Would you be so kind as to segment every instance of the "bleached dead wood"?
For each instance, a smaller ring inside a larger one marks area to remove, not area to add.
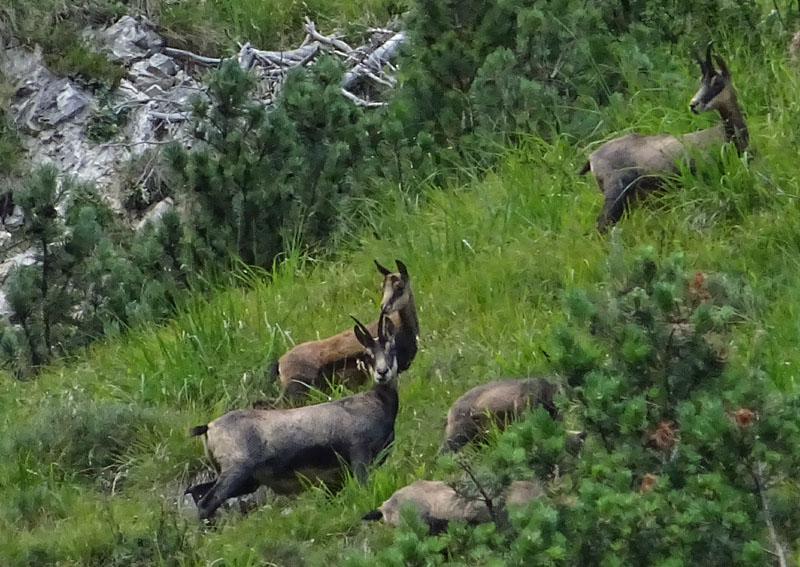
[[[365,59],[350,70],[343,76],[342,87],[347,88],[368,72],[381,72],[383,65],[394,57],[402,44],[406,41],[406,34],[403,32],[398,32],[371,52]]]
[[[347,69],[342,79],[341,88],[342,95],[357,105],[369,108],[382,107],[385,103],[369,99],[383,91],[394,88],[397,82],[393,75],[394,69],[389,64],[407,38],[406,33],[384,28],[372,28],[368,30],[370,37],[366,44],[353,48],[336,34],[324,35],[318,31],[314,22],[307,17],[303,29],[307,33],[302,43],[295,49],[284,51],[259,50],[248,42],[239,46],[239,52],[236,57],[241,68],[254,72],[259,79],[259,90],[261,103],[272,104],[288,72],[293,69],[311,64],[322,52],[332,54],[343,59]],[[163,52],[171,57],[206,66],[220,65],[224,58],[203,56],[186,50],[167,47]],[[185,107],[161,108],[150,111],[150,119],[178,122],[188,119],[189,113]]]
[[[382,107],[387,103],[376,101],[368,101],[359,97],[358,96],[343,88],[342,87],[341,91],[344,96],[355,103],[356,105],[371,108]]]
[[[200,63],[208,65],[216,65],[222,62],[220,58],[207,57],[196,54],[190,51],[168,47],[164,47],[164,54],[175,58],[188,59]]]

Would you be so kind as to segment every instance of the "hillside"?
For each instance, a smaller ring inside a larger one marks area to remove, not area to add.
[[[797,158],[800,117],[800,72],[781,45],[766,40],[757,49],[731,35],[717,50],[727,59],[750,132],[752,152],[743,160],[727,148],[694,174],[686,170],[674,182],[675,189],[636,208],[609,234],[597,234],[594,223],[602,201],[593,177],[576,175],[587,155],[603,139],[624,131],[681,133],[714,124],[716,115],[692,116],[686,105],[696,90],[697,65],[680,53],[669,53],[670,70],[626,76],[626,91],[612,95],[607,107],[583,109],[600,116],[596,130],[585,136],[524,134],[503,150],[496,166],[474,175],[464,165],[463,181],[426,184],[419,192],[394,190],[364,199],[337,251],[328,254],[290,250],[273,273],[242,268],[240,285],[199,293],[186,301],[172,322],[141,326],[50,367],[32,381],[0,381],[0,501],[0,563],[7,565],[286,565],[340,565],[381,552],[399,537],[414,547],[413,529],[399,530],[358,520],[400,487],[419,478],[451,478],[453,467],[436,459],[448,406],[470,387],[503,376],[554,375],[552,352],[557,326],[568,318],[564,297],[568,291],[601,287],[619,253],[630,263],[645,248],[661,259],[682,251],[688,270],[726,274],[751,290],[752,304],[733,328],[730,342],[731,374],[756,366],[769,378],[763,385],[778,400],[799,395],[800,353],[796,347],[800,309],[800,207],[800,163]],[[266,369],[295,343],[332,334],[350,325],[349,314],[370,321],[379,310],[378,281],[373,259],[388,265],[397,257],[408,265],[419,311],[421,352],[399,382],[400,405],[394,448],[385,464],[373,469],[365,488],[351,479],[337,494],[315,487],[296,497],[278,497],[245,514],[227,513],[211,528],[178,506],[181,491],[203,466],[201,443],[186,436],[187,428],[278,391]],[[502,565],[489,535],[458,528],[453,534],[396,560],[396,564]],[[782,486],[783,533],[798,537],[796,518],[784,509],[798,497],[796,478]],[[786,541],[792,565],[800,562],[798,539]],[[769,541],[765,525],[752,526],[753,540]]]

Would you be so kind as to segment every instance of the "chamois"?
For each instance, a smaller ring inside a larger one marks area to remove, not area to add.
[[[326,339],[310,341],[299,344],[281,356],[277,365],[277,371],[282,387],[282,395],[291,398],[303,393],[311,386],[321,387],[334,373],[344,381],[356,385],[361,384],[368,375],[365,371],[364,351],[351,328]],[[418,327],[416,309],[407,268],[400,260],[396,260],[398,272],[392,273],[375,261],[378,270],[384,275],[381,314],[390,315],[397,329],[396,343],[398,371],[403,372],[409,367],[417,351]],[[377,326],[376,322],[367,326],[373,334]]]
[[[484,500],[468,498],[458,493],[453,487],[442,481],[419,480],[398,490],[378,508],[369,512],[362,517],[363,520],[382,520],[389,525],[396,526],[400,523],[401,511],[407,507],[415,508],[432,533],[438,533],[445,530],[449,522],[459,521],[474,524],[492,521],[492,513]],[[543,494],[543,490],[539,483],[532,481],[513,481],[502,493],[495,503],[502,512],[509,506],[521,506]]]
[[[455,401],[448,412],[444,442],[441,448],[441,453],[455,452],[485,432],[490,423],[494,422],[501,428],[515,419],[528,408],[540,405],[554,418],[559,416],[553,400],[558,388],[553,384],[543,379],[529,378],[527,379],[506,379],[492,382],[472,388]]]
[[[225,500],[252,492],[263,484],[277,492],[292,492],[301,487],[298,473],[312,480],[320,479],[331,482],[340,477],[343,467],[348,467],[362,484],[366,482],[368,465],[386,454],[394,438],[394,425],[398,410],[397,377],[398,371],[394,323],[383,314],[378,321],[378,339],[374,339],[368,329],[355,319],[354,335],[367,353],[365,358],[375,382],[371,390],[330,402],[290,409],[262,410],[254,409],[230,411],[206,425],[193,427],[189,432],[192,436],[203,435],[206,455],[218,473],[216,481],[204,483],[187,489],[196,502],[200,519],[208,519]]]
[[[732,142],[740,155],[747,149],[749,137],[743,114],[740,110],[729,70],[721,57],[714,56],[720,71],[715,70],[712,60],[712,44],[708,43],[704,60],[695,55],[702,72],[700,88],[691,100],[689,106],[692,112],[696,114],[717,109],[723,121],[717,126],[689,133],[679,137],[667,134],[645,135],[634,133],[610,140],[591,153],[588,160],[579,173],[593,172],[604,198],[603,208],[597,220],[598,229],[601,233],[619,220],[631,200],[662,186],[665,175],[678,173],[678,161],[685,160],[693,168],[692,153],[707,154],[712,146]]]

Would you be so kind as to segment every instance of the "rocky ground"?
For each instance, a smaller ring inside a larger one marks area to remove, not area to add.
[[[205,71],[219,64],[221,59],[170,48],[146,18],[125,16],[108,28],[85,31],[85,41],[127,70],[118,88],[111,94],[94,90],[70,78],[58,76],[46,67],[41,52],[10,41],[0,49],[0,72],[12,86],[12,96],[9,110],[30,164],[54,164],[63,175],[94,184],[111,208],[136,229],[176,206],[170,197],[151,203],[143,210],[126,210],[123,183],[129,182],[120,172],[133,159],[172,140],[178,140],[189,147],[193,142],[185,126],[190,100],[205,93],[202,78]],[[311,20],[306,20],[306,39],[297,49],[283,52],[257,50],[249,44],[241,45],[238,57],[240,66],[253,69],[259,77],[258,95],[265,104],[272,103],[288,70],[309,63],[321,52],[333,53],[343,58],[349,68],[342,82],[342,92],[356,104],[378,106],[384,104],[367,98],[375,88],[392,88],[395,79],[383,69],[384,62],[393,56],[405,35],[391,29],[370,30],[370,38],[363,46],[352,48],[336,36],[326,36],[318,32]],[[18,206],[3,219],[0,235],[0,286],[14,265],[34,262],[33,251],[3,245],[13,241],[12,233],[24,221]],[[107,140],[98,141],[86,132],[100,112],[113,117],[125,113],[119,129]],[[0,314],[8,314],[8,306],[0,293]],[[143,170],[137,181],[142,182],[149,172]]]

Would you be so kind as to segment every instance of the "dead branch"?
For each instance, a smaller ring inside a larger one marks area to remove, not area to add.
[[[305,19],[304,29],[308,35],[317,41],[321,44],[329,46],[348,55],[354,49],[333,35],[329,36],[324,36],[317,31],[314,23],[310,18],[306,16]]]
[[[402,44],[406,41],[407,35],[403,32],[398,32],[370,53],[365,60],[358,64],[344,75],[342,83],[343,87],[347,88],[367,72],[372,71],[376,71],[380,72],[385,62],[394,57]]]
[[[786,553],[784,548],[780,541],[773,521],[768,498],[766,493],[766,489],[763,471],[764,467],[763,462],[757,462],[752,468],[751,472],[758,489],[761,501],[764,518],[774,549],[774,553],[778,560],[779,567],[787,567]]]
[[[149,116],[150,120],[163,120],[171,123],[184,121],[188,119],[189,113],[185,111],[183,112],[168,112],[150,111]]]
[[[164,53],[172,57],[187,59],[190,59],[196,62],[208,65],[217,65],[221,62],[221,58],[213,58],[199,55],[187,50],[168,47],[164,47]]]
[[[366,72],[364,76],[375,82],[388,88],[392,88],[396,86],[396,80],[392,77],[387,76],[386,78],[379,76],[371,72]]]
[[[405,33],[382,28],[369,29],[374,39],[355,49],[339,38],[336,34],[324,35],[318,31],[313,21],[306,17],[304,26],[305,38],[298,48],[285,51],[258,50],[249,43],[239,44],[238,63],[242,69],[249,70],[258,67],[256,74],[259,78],[259,91],[267,96],[260,101],[264,104],[274,103],[288,72],[293,69],[310,64],[324,51],[344,59],[347,70],[342,79],[341,88],[342,95],[357,105],[367,108],[376,108],[384,106],[384,102],[372,101],[361,92],[357,94],[351,89],[361,78],[367,79],[369,84],[360,85],[360,90],[369,91],[395,88],[398,82],[392,74],[395,70],[390,63],[407,37]],[[184,122],[190,114],[185,107],[172,102],[174,110],[159,104],[158,110],[151,110],[149,116],[151,120],[162,120],[172,123]],[[167,55],[209,66],[220,64],[224,58],[206,57],[186,50],[167,47],[163,51]],[[158,101],[169,105],[169,101]]]
[[[374,108],[381,107],[387,104],[383,102],[373,101],[368,101],[357,96],[344,88],[342,88],[341,91],[344,96],[359,106],[370,108]]]

